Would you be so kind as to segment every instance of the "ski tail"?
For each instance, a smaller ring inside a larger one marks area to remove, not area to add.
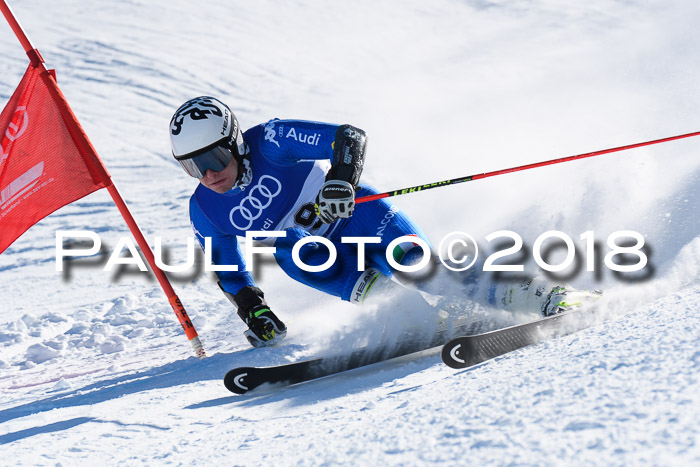
[[[534,321],[512,326],[481,334],[469,335],[454,338],[444,345],[441,354],[443,362],[452,368],[457,369],[467,368],[505,354],[550,338],[566,335],[588,327],[595,323],[598,319],[595,306],[568,311],[560,314],[538,319]]]

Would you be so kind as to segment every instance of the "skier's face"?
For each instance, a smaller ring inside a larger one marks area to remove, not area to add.
[[[220,194],[227,192],[232,188],[238,175],[238,165],[236,159],[232,157],[231,160],[225,168],[218,172],[208,169],[206,171],[203,178],[200,179],[200,183],[206,187]]]

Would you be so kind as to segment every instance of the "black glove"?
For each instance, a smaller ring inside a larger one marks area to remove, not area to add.
[[[241,289],[234,295],[224,292],[229,299],[236,305],[239,317],[248,325],[249,329],[243,333],[253,347],[261,347],[275,344],[282,340],[286,335],[287,330],[284,324],[270,309],[265,301],[263,292],[257,287],[246,286]]]
[[[324,183],[316,198],[315,211],[317,215],[324,223],[328,224],[333,222],[339,218],[348,218],[352,215],[355,204],[355,191],[352,185],[346,181],[336,180],[329,180]]]

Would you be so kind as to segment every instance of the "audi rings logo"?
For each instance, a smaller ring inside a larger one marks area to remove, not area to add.
[[[229,218],[232,225],[239,230],[247,230],[251,228],[254,221],[258,219],[262,214],[263,210],[270,206],[274,198],[281,192],[282,186],[278,179],[268,175],[263,175],[251,189],[247,196],[241,201],[240,205],[234,208],[230,211]]]

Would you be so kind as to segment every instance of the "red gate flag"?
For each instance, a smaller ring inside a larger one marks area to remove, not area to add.
[[[55,76],[46,67],[39,51],[33,47],[5,0],[0,0],[0,10],[22,45],[30,61],[30,66],[0,117],[0,254],[4,251],[16,238],[37,222],[59,208],[100,188],[106,188],[132,233],[157,278],[198,357],[205,358],[206,354],[195,328],[165,274],[157,265],[152,251],[104,166],[56,83]]]
[[[64,97],[51,91],[44,80],[53,79],[44,68],[30,65],[19,85],[0,116],[0,253],[29,228],[56,210],[109,184],[109,178],[101,162],[84,158],[76,144],[67,125],[65,113],[61,111],[54,99]]]
[[[0,0],[0,10],[22,45],[30,61],[30,66],[0,117],[0,254],[4,251],[16,238],[37,222],[59,208],[103,187],[107,189],[146,258],[199,358],[207,357],[202,343],[185,309],[165,274],[157,265],[152,251],[123,199],[56,83],[55,76],[46,67],[39,51],[33,47],[5,0]]]

